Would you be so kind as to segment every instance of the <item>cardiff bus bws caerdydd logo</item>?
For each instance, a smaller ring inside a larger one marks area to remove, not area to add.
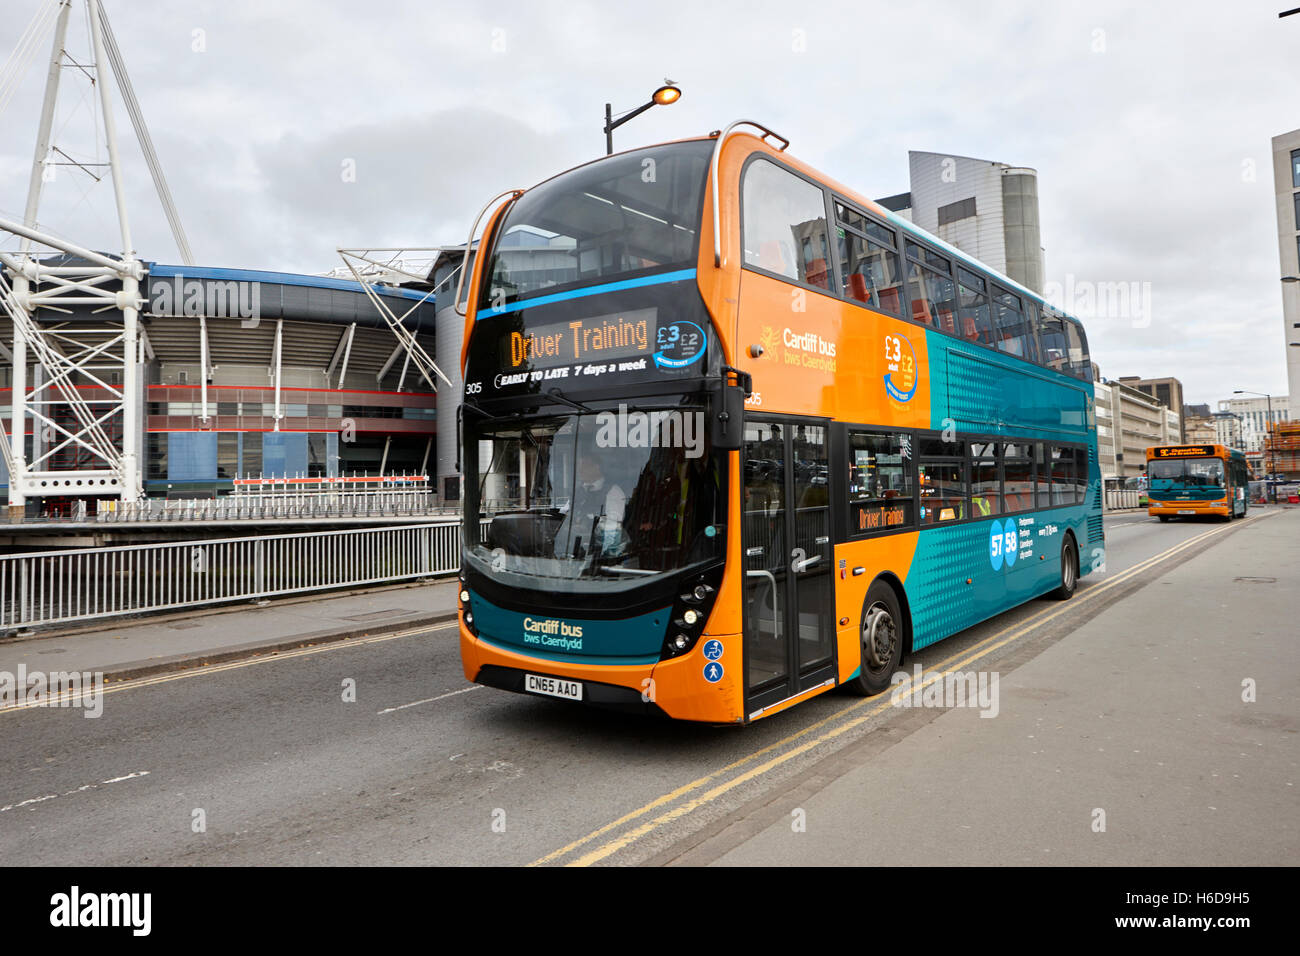
[[[915,394],[918,382],[918,367],[912,344],[905,336],[889,334],[884,337],[884,352],[886,371],[884,378],[885,389],[889,397],[899,402],[908,402]]]

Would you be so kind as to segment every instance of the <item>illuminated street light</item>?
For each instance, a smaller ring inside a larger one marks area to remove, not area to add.
[[[611,104],[607,103],[605,109],[605,124],[604,131],[606,136],[607,156],[613,152],[612,135],[613,130],[656,105],[670,105],[676,102],[681,96],[681,89],[666,80],[664,85],[655,90],[649,102],[633,110],[628,112],[616,121],[613,120]]]

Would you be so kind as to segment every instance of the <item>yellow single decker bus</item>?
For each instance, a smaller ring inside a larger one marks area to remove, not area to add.
[[[1231,519],[1246,515],[1248,509],[1249,471],[1244,452],[1218,444],[1153,446],[1147,449],[1148,497],[1148,513],[1164,522],[1176,517],[1194,517],[1200,515],[1216,515]]]
[[[1069,594],[1105,560],[1091,365],[1083,327],[1031,291],[789,155],[786,140],[756,122],[740,121],[715,134],[606,156],[489,203],[466,283],[460,444],[464,494],[459,647],[468,680],[515,692],[722,724],[750,723],[841,685],[864,695],[888,690],[906,655],[1034,597]]]

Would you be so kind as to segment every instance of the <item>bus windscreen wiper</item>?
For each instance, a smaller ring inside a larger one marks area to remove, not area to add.
[[[545,393],[549,397],[580,411],[586,413],[591,413],[592,409],[581,403],[566,397],[558,387],[553,387]]]

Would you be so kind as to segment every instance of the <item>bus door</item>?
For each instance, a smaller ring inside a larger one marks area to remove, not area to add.
[[[828,460],[829,429],[824,421],[783,418],[754,420],[747,416],[745,427],[742,542],[745,566],[744,651],[746,666],[746,711],[750,715],[834,678],[834,576],[830,513],[831,478]]]

